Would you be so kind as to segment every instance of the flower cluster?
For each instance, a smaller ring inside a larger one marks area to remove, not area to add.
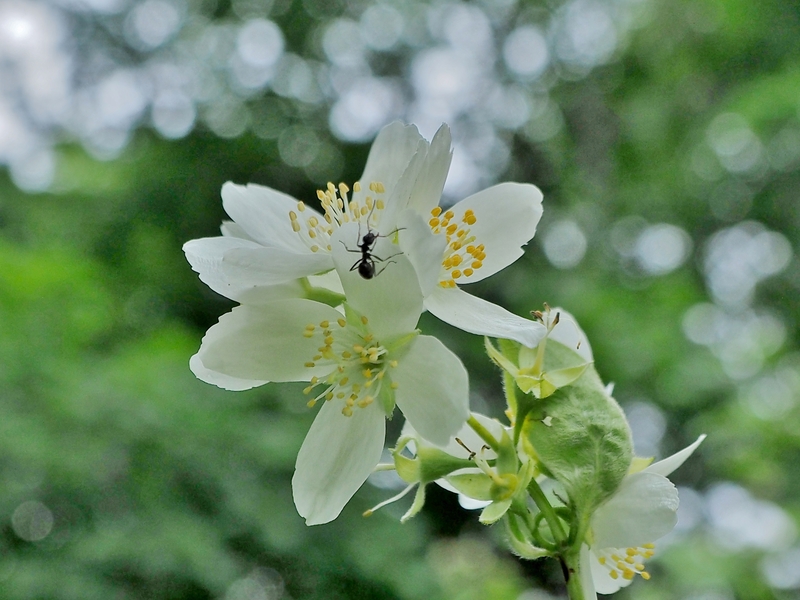
[[[462,290],[460,286],[487,278],[520,258],[542,215],[542,195],[534,185],[514,183],[497,184],[448,207],[439,205],[452,154],[449,129],[443,125],[429,143],[411,126],[393,123],[378,133],[361,179],[351,185],[330,183],[316,194],[318,208],[264,186],[227,183],[222,188],[223,204],[232,221],[223,222],[220,236],[189,241],[183,251],[203,283],[240,304],[208,330],[189,365],[198,378],[229,390],[242,390],[272,382],[303,381],[306,406],[318,412],[299,452],[292,484],[296,508],[310,526],[333,521],[374,469],[393,469],[408,486],[364,515],[417,490],[403,521],[416,515],[424,505],[427,484],[434,483],[458,495],[463,507],[481,509],[480,523],[503,525],[510,549],[523,559],[557,558],[563,566],[572,600],[616,591],[636,578],[650,579],[646,562],[655,554],[654,542],[674,528],[679,495],[667,476],[690,456],[705,437],[660,463],[634,457],[629,426],[622,411],[594,369],[592,351],[584,332],[565,310],[546,307],[525,319]],[[424,310],[465,331],[484,336],[488,356],[502,371],[509,425],[469,411],[467,372],[459,358],[436,338],[422,334],[416,327]],[[386,421],[398,408],[407,420],[389,465],[378,465],[385,443]]]

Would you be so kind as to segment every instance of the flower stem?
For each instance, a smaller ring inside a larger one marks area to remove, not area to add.
[[[471,414],[467,422],[469,425],[493,451],[498,451],[500,444],[490,432]]]
[[[568,596],[570,600],[587,600],[583,586],[583,579],[580,570],[580,545],[577,549],[573,548],[563,553],[559,558],[566,584]]]
[[[549,526],[556,546],[562,548],[566,545],[567,539],[567,534],[564,529],[560,519],[535,479],[534,477],[528,485],[527,490],[529,494],[543,515]]]

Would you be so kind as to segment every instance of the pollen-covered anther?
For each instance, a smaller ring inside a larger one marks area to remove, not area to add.
[[[615,580],[622,578],[628,580],[634,579],[636,575],[640,575],[644,580],[650,580],[650,575],[645,569],[644,560],[651,558],[654,554],[654,544],[646,544],[640,547],[630,547],[623,550],[615,548],[608,548],[600,550],[594,550],[599,564],[606,568],[610,577]]]
[[[428,221],[432,231],[437,234],[442,233],[446,236],[447,244],[442,262],[443,272],[439,282],[440,287],[451,288],[456,287],[456,280],[462,277],[470,277],[481,267],[486,256],[484,244],[475,244],[476,236],[472,234],[471,227],[477,223],[477,217],[472,209],[467,209],[460,219],[456,219],[454,211],[449,210],[442,214],[439,206],[431,211],[432,218]],[[461,267],[462,263],[469,266]]]

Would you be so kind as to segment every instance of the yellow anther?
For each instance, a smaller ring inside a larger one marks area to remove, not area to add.
[[[457,266],[461,264],[462,260],[462,259],[461,255],[455,254],[457,255],[452,255],[450,260],[454,266]]]
[[[311,385],[304,388],[303,393],[303,394],[307,395],[308,394],[313,390],[314,387],[315,386]]]
[[[455,224],[451,224],[447,226],[446,231],[447,235],[451,236],[455,233],[457,229],[457,225]]]
[[[310,248],[312,252],[317,252],[319,250],[319,246],[315,245],[312,245]]]
[[[647,571],[642,571],[640,574],[641,578],[645,580],[650,580],[651,576],[650,575]]]
[[[307,368],[313,368],[315,367],[315,363],[313,362],[307,362],[303,365]]]
[[[306,330],[303,332],[303,336],[307,338],[310,338],[314,336],[314,332],[312,331]]]
[[[399,385],[398,382],[395,381],[391,383],[390,387],[394,390],[398,389]]]
[[[377,193],[377,182],[371,182],[369,185],[369,190]]]
[[[341,392],[336,393],[336,398],[338,399],[342,399],[345,397],[345,393],[340,391]]]
[[[454,241],[453,243],[452,241],[451,248],[456,251],[462,248],[462,243],[458,241]]]
[[[369,208],[368,206],[364,206],[360,208],[360,212],[361,216],[366,216],[369,212]]]
[[[600,557],[598,557],[598,561],[601,565],[605,565],[606,563],[606,557],[602,556]]]
[[[469,215],[465,215],[464,222],[465,222],[469,225],[473,225],[475,224],[477,220],[473,213]]]
[[[356,192],[360,192],[361,190],[361,186],[360,182],[356,181],[353,185],[353,191]]]
[[[346,325],[346,320],[343,318],[338,318],[337,320],[337,324],[341,327],[345,327]]]
[[[348,187],[345,183],[339,183],[339,187],[338,185],[340,196],[344,196],[350,191]]]
[[[329,401],[333,399],[334,395],[332,392],[328,392],[325,396],[326,401]]]
[[[609,574],[611,578],[615,580],[618,579],[619,575],[617,571],[610,571]]]
[[[434,228],[440,225],[440,221],[438,218],[434,217],[429,220],[429,227]]]
[[[464,276],[467,277],[471,276],[473,273],[474,272],[473,269],[469,268],[465,268],[463,271]]]
[[[311,386],[312,385],[316,385],[319,382],[319,378],[317,376],[313,376],[310,381]]]
[[[467,232],[464,230],[458,230],[456,236],[459,238],[463,238],[466,234]]]
[[[327,320],[322,320],[319,325],[321,328],[326,329],[330,326],[330,322]]]
[[[471,267],[474,269],[478,269],[482,267],[482,263],[480,260],[476,260],[472,262]]]
[[[655,544],[651,543],[646,543],[648,544],[644,544],[640,547],[651,550],[655,549]]]
[[[368,323],[368,319],[364,314],[363,316],[362,314],[361,319],[362,324],[366,325]]]
[[[322,355],[320,354],[316,354],[318,355],[315,355],[311,358],[315,361],[317,361],[322,359]]]
[[[349,406],[345,406],[342,410],[342,414],[347,417],[351,417],[353,413],[353,409]]]
[[[378,210],[383,210],[385,206],[383,200],[379,199],[377,199],[375,204]]]
[[[309,229],[308,232],[309,237],[314,238],[316,238],[316,231],[312,230],[314,229]]]
[[[344,386],[349,382],[349,378],[348,377],[344,377],[340,379],[339,384],[339,385]]]
[[[309,408],[313,408],[315,405],[317,401],[317,399],[312,399],[307,402],[307,407]]]
[[[438,217],[442,212],[442,208],[438,206],[431,210],[431,215],[434,217]]]
[[[460,270],[456,269],[457,270],[453,270],[451,275],[453,279],[457,279],[461,277],[462,276],[462,272]]]
[[[454,212],[451,210],[449,210],[445,212],[444,217],[445,219],[449,220],[453,218],[454,216]]]
[[[327,336],[329,337],[324,338],[324,342],[329,346],[333,344],[334,340],[335,339],[331,336]]]
[[[370,405],[374,400],[375,399],[371,396],[365,396],[358,404],[359,407],[364,408]]]
[[[325,205],[329,200],[326,195],[322,190],[317,190],[317,196],[320,201]]]
[[[332,182],[328,182],[326,185],[328,192],[332,193],[330,194],[335,194],[336,190],[336,189]]]
[[[390,366],[394,368],[398,366],[398,364],[399,364],[397,360],[390,360],[389,363]]]
[[[365,379],[370,379],[372,376],[372,372],[370,368],[367,368],[362,370],[362,374]]]
[[[355,352],[359,353],[363,353],[365,349],[364,348],[364,347],[358,344],[354,344],[352,347]]]
[[[357,383],[355,383],[352,385],[353,395],[354,395],[360,392],[361,389],[361,385]]]
[[[303,212],[305,209],[306,208],[304,203],[303,201],[299,201],[297,204],[297,207],[300,212]]]
[[[347,359],[351,358],[352,357],[352,353],[346,350],[341,353],[342,358]]]

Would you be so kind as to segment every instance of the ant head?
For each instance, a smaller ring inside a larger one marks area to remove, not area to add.
[[[362,243],[367,245],[371,245],[380,235],[370,230],[362,237]]]

